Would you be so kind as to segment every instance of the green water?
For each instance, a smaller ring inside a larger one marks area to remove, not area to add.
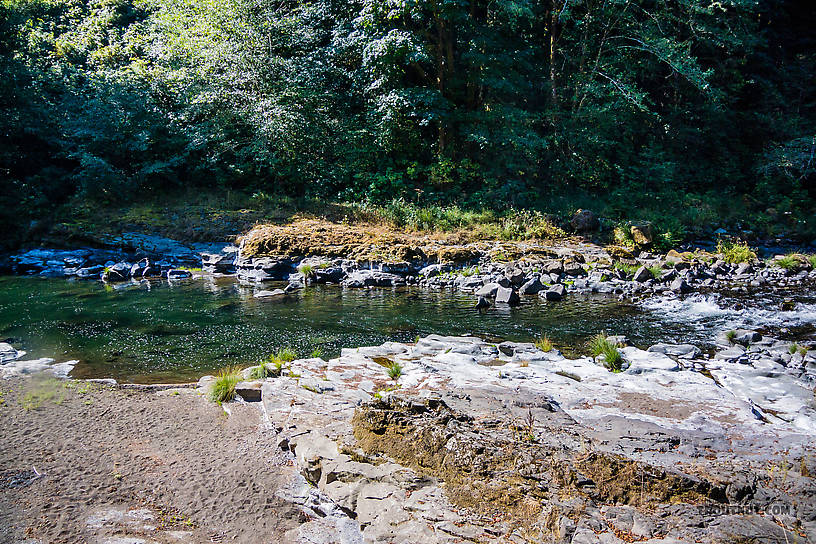
[[[172,283],[157,281],[107,286],[99,282],[0,276],[0,339],[28,352],[28,357],[53,357],[59,361],[79,359],[72,377],[111,377],[121,381],[145,383],[189,381],[228,365],[250,365],[277,348],[289,346],[305,357],[319,347],[324,357],[337,356],[341,348],[380,344],[387,340],[412,341],[417,335],[438,334],[452,335],[471,334],[498,340],[530,341],[543,330],[561,347],[578,345],[591,335],[600,331],[627,334],[637,346],[670,339],[695,340],[711,334],[683,322],[674,323],[604,296],[571,296],[559,303],[540,302],[538,297],[526,297],[519,309],[494,309],[481,313],[473,308],[474,297],[468,294],[422,290],[353,290],[321,285],[298,292],[283,303],[253,299],[253,290],[227,278],[203,278]]]

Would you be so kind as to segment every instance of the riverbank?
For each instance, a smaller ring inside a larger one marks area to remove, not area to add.
[[[646,352],[609,338],[625,363],[616,373],[601,364],[608,357],[568,359],[555,349],[524,343],[491,344],[476,338],[428,336],[415,342],[345,349],[337,359],[297,358],[259,380],[249,368],[235,386],[236,401],[219,405],[208,400],[217,377],[203,377],[195,388],[121,388],[98,382],[56,380],[46,375],[2,381],[0,461],[4,465],[0,524],[15,542],[96,542],[108,544],[230,541],[241,542],[433,543],[518,542],[739,542],[752,539],[779,544],[816,538],[816,464],[811,454],[816,444],[812,385],[784,370],[813,366],[812,354],[793,354],[785,364],[773,362],[789,351],[769,338],[735,339],[732,356],[705,361],[693,346],[660,345]]]

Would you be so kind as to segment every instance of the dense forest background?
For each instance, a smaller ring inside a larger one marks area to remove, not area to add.
[[[650,218],[679,233],[690,225],[720,226],[728,213],[762,232],[816,237],[816,8],[811,1],[769,0],[41,0],[0,0],[0,214],[8,227],[79,200],[103,205],[192,188],[327,199],[470,208],[524,208],[561,212],[585,206],[614,218]]]

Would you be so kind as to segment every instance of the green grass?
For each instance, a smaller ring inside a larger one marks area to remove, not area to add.
[[[649,267],[648,269],[652,276],[655,280],[659,280],[661,279],[663,275],[663,271],[662,267],[658,266],[652,266],[654,267]]]
[[[810,255],[808,258],[808,260],[812,268],[816,269],[816,255]]]
[[[716,251],[724,256],[723,257],[725,263],[736,264],[754,261],[757,257],[755,252],[744,242],[735,242],[723,240],[722,239],[718,241]]]
[[[620,245],[629,248],[635,248],[636,244],[631,232],[630,226],[622,224],[615,227],[613,233],[615,241]]]
[[[535,341],[534,344],[536,348],[544,352],[549,352],[553,350],[554,346],[552,342],[546,335],[543,335]]]
[[[798,344],[794,342],[790,345],[788,350],[789,354],[793,355],[796,354],[799,349],[799,348]]]
[[[297,353],[291,348],[287,347],[282,349],[277,352],[276,357],[281,360],[288,363],[294,361],[297,357]]]
[[[391,365],[387,367],[387,372],[390,378],[396,381],[400,378],[403,372],[403,366],[398,362],[394,361]]]
[[[318,358],[322,357],[323,353],[322,349],[318,347],[314,349],[313,349],[309,356],[312,358]]]
[[[786,270],[796,270],[803,266],[805,262],[805,256],[794,253],[790,253],[774,261],[773,264],[778,267],[782,268]]]
[[[219,405],[224,402],[228,402],[234,400],[236,395],[236,384],[241,381],[241,370],[237,367],[228,367],[219,371],[215,380],[210,387],[208,398]]]
[[[281,375],[283,365],[283,361],[280,360],[273,357],[267,359],[260,362],[258,366],[254,367],[250,372],[249,378],[255,380],[262,380],[271,377],[277,377]]]
[[[306,278],[309,278],[315,275],[315,268],[313,265],[305,264],[298,267],[299,272]]]
[[[639,265],[634,265],[628,264],[618,261],[616,261],[613,265],[616,270],[620,270],[624,272],[628,276],[633,276],[635,272],[639,269]]]
[[[726,340],[727,339],[730,343],[734,343],[737,333],[735,330],[730,330],[725,333]]]
[[[589,345],[593,357],[597,359],[600,355],[604,357],[604,364],[611,372],[620,372],[622,369],[623,359],[616,345],[608,340],[606,333],[599,333],[591,338]]]

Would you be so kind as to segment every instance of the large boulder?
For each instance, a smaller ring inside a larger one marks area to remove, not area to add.
[[[645,282],[653,278],[652,274],[648,269],[643,266],[641,266],[634,274],[633,280],[637,282]]]
[[[581,233],[585,233],[595,231],[600,228],[600,222],[597,216],[591,210],[578,210],[571,219],[570,224],[574,231]]]
[[[497,291],[495,300],[496,304],[506,304],[513,305],[518,304],[520,299],[518,294],[513,288],[507,287],[500,287]]]
[[[263,257],[261,258],[239,258],[236,262],[236,270],[238,278],[243,280],[256,282],[282,280],[286,279],[294,270],[292,261],[288,258]]]
[[[519,293],[522,295],[534,295],[540,292],[544,287],[544,286],[537,276],[522,285],[519,289]]]
[[[502,287],[497,283],[490,282],[486,284],[480,288],[475,292],[476,295],[482,297],[495,297],[498,289]]]
[[[548,290],[539,292],[539,296],[549,301],[561,301],[566,294],[566,289],[562,284],[552,285]]]
[[[208,252],[203,252],[200,254],[202,261],[202,268],[210,272],[222,273],[226,274],[235,272],[235,267],[238,253],[238,249],[234,246],[228,246],[218,253]]]

